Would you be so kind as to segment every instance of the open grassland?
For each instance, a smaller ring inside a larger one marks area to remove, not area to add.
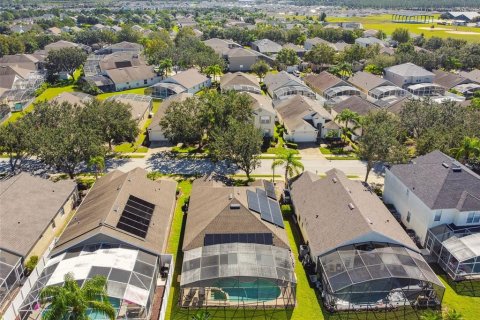
[[[389,35],[397,28],[406,28],[413,34],[419,35],[423,34],[427,38],[435,36],[435,37],[446,38],[462,39],[475,42],[480,42],[480,28],[461,26],[453,26],[439,25],[435,23],[425,24],[399,23],[395,23],[391,21],[392,16],[388,14],[381,15],[375,15],[363,17],[327,17],[327,22],[358,22],[362,23],[365,30],[369,29],[382,30]],[[439,18],[435,15],[435,19]],[[434,28],[430,28],[433,24]]]

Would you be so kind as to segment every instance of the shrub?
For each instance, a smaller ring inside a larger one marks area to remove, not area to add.
[[[43,83],[40,87],[36,89],[34,94],[35,94],[36,97],[40,96],[48,87],[48,84],[47,83]]]
[[[291,142],[285,142],[285,146],[288,148],[293,149],[298,149],[298,144]]]
[[[25,269],[29,275],[32,271],[33,271],[37,264],[39,259],[38,256],[31,256],[27,262],[25,264]]]

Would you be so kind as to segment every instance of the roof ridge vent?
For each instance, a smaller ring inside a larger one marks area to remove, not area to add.
[[[356,208],[355,207],[353,203],[348,203],[348,207],[352,210]]]
[[[449,167],[449,165],[445,162],[443,162],[442,165],[443,167],[448,169]]]

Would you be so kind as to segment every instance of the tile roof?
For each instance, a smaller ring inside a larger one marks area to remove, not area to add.
[[[451,209],[456,208],[460,211],[471,211],[480,210],[480,176],[475,173],[458,162],[440,151],[436,150],[428,154],[416,158],[409,164],[402,164],[391,166],[390,172],[395,176],[415,194],[425,205],[431,209]],[[460,167],[459,173],[454,170],[454,167]]]
[[[183,251],[194,249],[204,245],[204,235],[207,233],[213,234],[224,233],[273,233],[273,242],[275,246],[289,249],[289,242],[285,230],[261,219],[260,214],[249,210],[246,191],[249,190],[255,191],[256,186],[244,187],[229,187],[208,177],[202,177],[193,182],[188,211],[183,242]],[[231,203],[240,205],[240,209],[230,209]],[[256,188],[262,188],[260,185]]]
[[[49,228],[52,221],[76,188],[76,183],[72,180],[62,180],[55,182],[23,172],[15,176],[0,181],[0,248],[13,252],[24,257],[30,252],[47,228]]]
[[[56,254],[74,246],[79,243],[97,235],[102,235],[113,238],[138,248],[157,254],[164,252],[176,200],[175,199],[177,182],[170,180],[163,180],[153,181],[147,178],[147,170],[137,168],[125,173],[117,169],[98,179],[79,207],[76,214],[60,237],[52,254]],[[136,197],[155,205],[148,230],[144,239],[117,228],[117,224],[120,219],[124,208],[130,196]]]
[[[380,235],[386,238],[392,243],[397,243],[412,249],[418,251],[415,245],[375,193],[366,188],[361,182],[348,179],[343,172],[337,169],[332,169],[326,172],[326,177],[322,179],[311,172],[305,172],[295,179],[291,188],[291,194],[296,213],[299,217],[299,222],[303,224],[313,255],[317,256],[347,244],[355,243],[357,239],[371,236],[376,238]]]

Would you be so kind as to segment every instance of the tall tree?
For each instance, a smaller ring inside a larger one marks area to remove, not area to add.
[[[285,171],[284,177],[286,185],[289,186],[289,178],[299,174],[300,172],[304,170],[304,166],[293,151],[289,150],[288,151],[278,154],[272,164],[272,170],[278,167],[284,167]]]
[[[105,167],[105,158],[102,156],[96,156],[90,158],[87,165],[89,169],[93,170],[95,174],[95,179],[97,179],[99,174],[100,173],[104,171]]]
[[[107,100],[101,101],[96,99],[87,103],[81,111],[81,115],[84,121],[90,123],[90,127],[98,132],[104,142],[108,144],[110,152],[112,149],[112,143],[131,142],[135,140],[139,132],[138,126],[136,122],[132,117],[131,106],[114,100]]]
[[[84,320],[89,319],[87,312],[90,310],[102,314],[112,320],[116,319],[116,312],[112,305],[110,304],[106,290],[107,281],[105,277],[100,276],[96,276],[91,279],[86,280],[82,287],[79,286],[72,274],[66,274],[64,280],[63,286],[49,286],[43,289],[40,294],[40,300],[43,305],[48,306],[42,315],[42,319],[47,320],[69,319],[76,320]]]
[[[203,124],[203,107],[196,96],[191,98],[187,98],[184,102],[172,102],[165,111],[165,115],[160,122],[160,125],[164,132],[165,137],[171,142],[175,144],[178,143],[192,144],[201,143],[204,133],[205,128]]]
[[[358,113],[354,112],[347,108],[346,108],[336,115],[335,119],[338,123],[342,124],[343,122],[344,126],[342,128],[344,132],[344,135],[346,135],[350,129],[355,130],[359,125],[360,121],[360,117]]]
[[[333,64],[335,61],[335,57],[336,53],[335,49],[334,49],[328,45],[321,43],[323,44],[316,45],[309,51],[305,54],[305,61],[312,63],[316,65],[326,65]]]
[[[74,80],[74,73],[76,69],[83,65],[87,58],[87,54],[82,50],[78,48],[61,48],[63,49],[53,50],[49,52],[46,58],[46,67],[50,75],[54,75],[63,72],[67,73]]]
[[[466,136],[459,147],[453,148],[452,147],[451,152],[455,158],[465,164],[470,160],[477,159],[475,158],[480,158],[480,139],[475,137],[470,137]]]
[[[408,154],[407,150],[399,141],[401,133],[400,126],[400,122],[396,115],[392,114],[385,110],[369,112],[362,120],[362,135],[359,140],[359,157],[367,162],[367,170],[365,180],[367,183],[369,174],[376,164],[384,162],[397,163],[405,162],[408,158]]]
[[[259,77],[260,81],[261,83],[269,70],[270,68],[268,64],[263,60],[259,60],[253,65],[252,66],[252,72],[253,72]]]
[[[27,122],[22,119],[22,121],[17,121],[0,127],[0,151],[8,154],[11,171],[14,172],[20,167],[22,162],[31,151],[32,145],[32,131]]]
[[[260,129],[256,128],[253,123],[246,124],[232,119],[229,126],[223,131],[217,131],[212,134],[213,140],[210,146],[215,158],[221,160],[226,160],[237,165],[242,170],[246,173],[247,179],[250,180],[250,176],[254,169],[260,165],[259,155],[261,154],[261,147],[263,140],[263,135]]]
[[[288,66],[292,66],[298,64],[299,60],[299,59],[295,50],[288,48],[283,48],[278,53],[276,57],[276,61],[284,65]]]
[[[400,43],[405,43],[409,41],[410,39],[410,35],[408,29],[404,28],[396,28],[392,33],[392,39]]]

